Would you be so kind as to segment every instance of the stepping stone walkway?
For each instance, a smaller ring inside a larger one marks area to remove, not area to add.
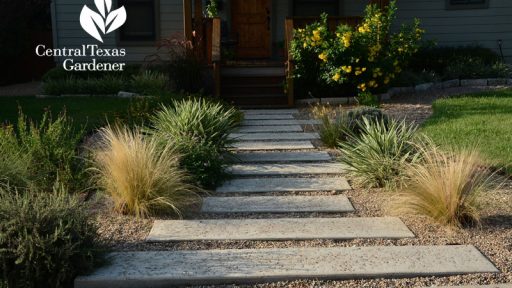
[[[217,188],[215,193],[204,199],[201,211],[203,220],[176,220],[156,221],[146,241],[152,242],[201,241],[262,241],[335,239],[340,240],[373,238],[386,239],[410,238],[415,236],[398,217],[344,217],[339,213],[353,212],[354,208],[342,191],[352,189],[344,176],[344,167],[333,160],[327,152],[317,150],[310,140],[318,139],[318,133],[305,133],[301,125],[317,125],[319,121],[294,119],[297,109],[275,110],[244,110],[246,118],[242,126],[231,137],[241,141],[233,145],[234,155],[233,164],[228,168],[235,178]],[[424,277],[499,272],[493,264],[473,246],[449,245],[445,246],[378,246],[326,248],[322,247],[304,248],[295,247],[275,249],[239,249],[184,251],[155,251],[110,253],[108,264],[88,276],[78,277],[75,282],[76,288],[108,287],[166,287],[180,285],[238,284],[283,281],[303,279],[332,279],[336,280],[393,277]],[[292,192],[314,192],[316,196],[297,196]],[[292,213],[315,213],[302,217],[287,217]],[[338,217],[327,217],[324,213],[338,213]],[[247,213],[255,214],[262,213],[259,217],[248,217]],[[215,219],[208,217],[215,214]]]
[[[335,196],[283,196],[279,197],[267,196],[229,197],[208,197],[203,200],[202,213],[280,213],[313,212],[334,213],[353,212],[354,208],[348,198],[342,194]]]
[[[299,240],[332,239],[341,240],[377,238],[394,239],[415,237],[413,233],[404,225],[399,218],[303,218],[281,219],[238,219],[216,220],[177,220],[155,221],[152,229],[146,240],[150,242],[183,241],[218,240]]]

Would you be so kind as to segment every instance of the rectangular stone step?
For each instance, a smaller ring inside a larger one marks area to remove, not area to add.
[[[321,122],[317,120],[245,120],[242,125],[245,126],[268,126],[287,125],[316,125],[321,124]]]
[[[344,240],[360,238],[376,238],[395,239],[415,237],[412,233],[399,218],[391,217],[381,218],[303,218],[269,219],[231,219],[209,220],[156,220],[145,241],[152,242],[183,241],[202,241],[245,240],[270,241],[275,240],[300,240],[331,239]]]
[[[260,109],[256,110],[240,110],[246,115],[265,115],[284,114],[295,114],[299,113],[298,109]]]
[[[283,141],[304,140],[312,140],[320,138],[318,133],[233,133],[228,136],[232,139],[235,139],[239,141]]]
[[[75,288],[119,287],[160,288],[181,285],[248,284],[284,281],[292,281],[301,279],[340,280],[378,278],[408,278],[457,275],[475,273],[495,273],[499,272],[493,264],[473,246],[385,246],[363,247],[301,248],[241,249],[184,251],[113,252],[107,256],[108,264],[89,275],[76,278]]]
[[[299,125],[291,125],[285,126],[287,125],[283,126],[247,126],[237,129],[237,133],[260,133],[264,132],[268,133],[289,132],[303,132],[303,128]]]
[[[222,186],[219,187],[215,190],[220,193],[254,193],[277,192],[304,192],[327,191],[339,191],[350,190],[351,188],[346,179],[341,177],[331,178],[264,178],[242,179],[236,179],[225,182]]]
[[[326,174],[339,174],[343,173],[346,166],[339,163],[298,163],[294,164],[242,164],[230,166],[227,170],[234,175],[239,176],[270,176],[293,175],[303,175]]]
[[[245,120],[288,120],[295,119],[292,114],[273,114],[269,115],[251,114],[246,114],[244,117]]]
[[[337,195],[333,196],[270,196],[230,197],[210,197],[204,198],[201,212],[206,213],[295,213],[304,212],[336,213],[353,212],[354,208],[348,198],[344,195]]]
[[[233,158],[234,162],[243,163],[255,163],[278,162],[299,162],[328,161],[332,160],[331,156],[326,152],[323,151],[319,152],[263,152],[241,153],[235,154]]]
[[[247,151],[270,150],[306,150],[315,148],[310,141],[281,141],[277,142],[273,141],[265,141],[267,142],[259,141],[252,142],[240,142],[233,144],[233,148],[242,151]]]

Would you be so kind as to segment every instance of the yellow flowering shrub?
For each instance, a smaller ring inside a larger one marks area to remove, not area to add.
[[[363,19],[359,26],[353,27],[342,24],[337,27],[335,31],[329,31],[327,23],[327,15],[322,15],[321,21],[312,24],[303,29],[299,29],[295,31],[292,43],[292,55],[296,64],[295,77],[308,85],[323,85],[339,91],[351,93],[364,92],[375,92],[387,86],[402,70],[412,55],[418,50],[424,31],[420,27],[419,20],[415,20],[412,24],[404,25],[396,32],[391,32],[391,25],[395,18],[396,10],[396,1],[391,1],[390,5],[384,9],[380,9],[377,5],[368,5]]]

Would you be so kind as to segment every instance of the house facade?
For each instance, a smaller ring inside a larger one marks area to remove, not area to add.
[[[286,17],[315,17],[324,12],[336,17],[360,17],[368,3],[382,1],[356,0],[219,0],[219,15],[222,19],[222,32],[226,40],[236,46],[238,58],[269,58],[278,56],[283,46]],[[441,45],[459,45],[478,44],[492,49],[501,54],[510,62],[512,55],[512,0],[398,0],[398,23],[410,21],[415,17],[420,18],[426,31],[426,39],[434,40]],[[125,5],[128,15],[126,24],[118,31],[105,36],[102,48],[125,47],[127,51],[126,62],[140,62],[148,55],[155,52],[155,44],[159,39],[183,33],[186,23],[185,6],[190,2],[192,17],[198,14],[193,9],[197,7],[205,8],[206,2],[199,6],[195,0],[114,0],[114,5]],[[85,4],[94,9],[94,0],[52,0],[52,7],[54,46],[58,48],[73,47],[85,44],[99,44],[82,30],[79,21],[80,12]]]

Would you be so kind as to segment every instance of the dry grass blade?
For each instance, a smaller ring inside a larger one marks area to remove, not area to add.
[[[486,193],[498,187],[495,174],[485,167],[478,153],[473,149],[460,152],[447,152],[441,151],[433,145],[429,144],[421,148],[422,152],[422,162],[408,165],[408,179],[405,186],[392,205],[394,210],[400,213],[417,214],[429,217],[441,224],[454,227],[461,227],[471,224],[478,224],[480,220],[480,209],[478,203],[478,198],[482,193]]]
[[[127,128],[117,128],[107,127],[100,130],[102,142],[93,153],[94,171],[96,175],[97,185],[111,196],[115,204],[115,209],[120,212],[134,215],[138,217],[145,217],[156,212],[174,213],[181,216],[181,209],[187,205],[191,204],[198,200],[197,188],[189,184],[189,177],[179,167],[179,155],[173,149],[173,144],[169,143],[163,147],[156,138],[144,136],[139,130],[131,131]]]

